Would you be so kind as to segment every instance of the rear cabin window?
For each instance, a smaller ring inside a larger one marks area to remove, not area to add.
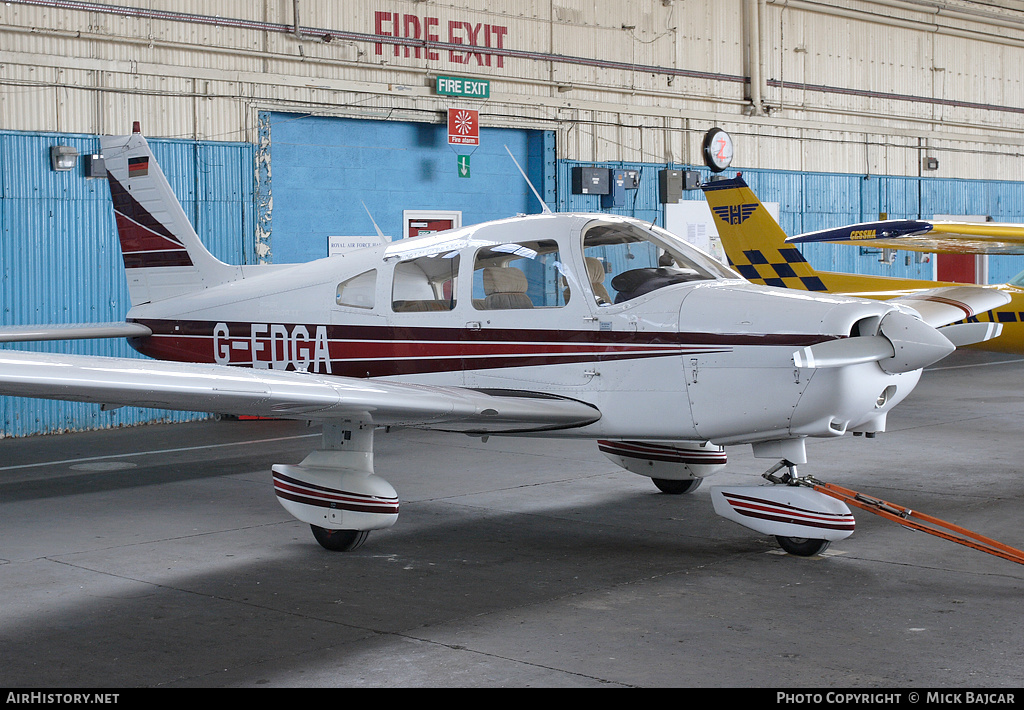
[[[460,259],[458,253],[450,253],[425,256],[398,263],[394,268],[392,290],[392,307],[395,312],[432,312],[453,310],[456,304],[457,280]]]
[[[567,303],[570,296],[563,273],[563,268],[556,242],[551,239],[495,245],[478,250],[475,257],[472,301],[477,310],[506,310],[562,307]]]
[[[337,288],[336,301],[337,305],[356,308],[371,309],[375,306],[376,269],[355,276],[339,284]]]

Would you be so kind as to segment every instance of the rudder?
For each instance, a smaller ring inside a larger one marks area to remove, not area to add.
[[[132,306],[173,297],[235,279],[236,269],[218,260],[204,246],[193,228],[136,123],[130,136],[102,136],[100,140],[110,189]]]
[[[764,285],[814,291],[827,291],[825,284],[796,247],[786,244],[786,234],[741,177],[717,180],[703,184],[702,188],[714,218],[721,242],[730,263],[746,280]]]

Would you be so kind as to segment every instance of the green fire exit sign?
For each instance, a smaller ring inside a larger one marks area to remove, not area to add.
[[[441,95],[470,98],[489,98],[489,81],[457,77],[437,76],[436,81],[436,94]]]

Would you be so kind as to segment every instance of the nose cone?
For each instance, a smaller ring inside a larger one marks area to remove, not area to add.
[[[923,368],[940,360],[953,352],[956,348],[942,333],[918,318],[895,310],[883,318],[880,325],[879,332],[892,343],[895,353],[893,357],[879,361],[880,368],[891,374],[904,373]]]

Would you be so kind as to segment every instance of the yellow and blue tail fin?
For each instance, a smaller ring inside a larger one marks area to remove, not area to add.
[[[740,176],[733,178],[716,180],[705,183],[702,187],[714,218],[721,242],[730,263],[742,276],[753,283],[811,291],[827,291],[825,284],[796,247],[785,243],[787,235]]]

